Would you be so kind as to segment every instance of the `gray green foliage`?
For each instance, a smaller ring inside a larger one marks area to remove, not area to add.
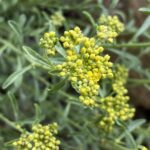
[[[128,82],[128,86],[132,85],[137,86],[143,85],[150,91],[150,68],[142,68],[140,57],[148,53],[149,55],[150,41],[149,31],[150,25],[150,16],[148,16],[139,28],[135,27],[134,23],[134,18],[131,13],[130,20],[123,11],[117,8],[119,1],[117,0],[112,0],[107,8],[105,5],[103,0],[91,1],[93,0],[85,0],[81,1],[77,0],[70,1],[66,0],[59,1],[55,0],[25,0],[4,0],[0,2],[0,146],[2,150],[13,150],[9,143],[6,142],[19,138],[21,130],[16,126],[19,125],[27,129],[33,124],[40,122],[44,124],[50,123],[54,121],[58,123],[59,127],[59,132],[58,137],[61,141],[60,149],[65,150],[138,150],[138,145],[145,145],[150,149],[150,127],[149,123],[145,123],[144,119],[131,120],[125,124],[118,121],[118,125],[116,126],[111,134],[107,135],[97,128],[96,127],[96,122],[91,122],[97,115],[98,110],[87,109],[79,102],[77,93],[71,87],[67,80],[59,78],[56,74],[51,63],[61,61],[60,57],[56,57],[54,60],[51,58],[47,58],[47,56],[39,46],[39,40],[45,31],[56,31],[58,35],[64,31],[77,25],[84,29],[85,33],[88,35],[92,35],[95,31],[95,21],[99,16],[101,14],[107,14],[111,13],[116,14],[125,22],[126,30],[122,34],[115,44],[108,44],[103,46],[110,52],[117,57],[116,62],[119,62],[128,68],[140,74],[141,79],[137,79],[129,78]],[[57,10],[61,10],[66,18],[66,20],[62,28],[54,27],[49,17]],[[107,92],[107,84],[103,82],[102,93],[104,96]],[[149,14],[150,12],[149,8],[141,8],[139,13],[144,13]],[[65,56],[65,51],[57,45],[57,51],[63,56]],[[129,40],[123,37],[130,35],[130,39]],[[144,43],[141,43],[140,38],[144,39]]]

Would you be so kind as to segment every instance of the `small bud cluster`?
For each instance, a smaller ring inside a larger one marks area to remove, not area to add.
[[[45,49],[46,50],[48,55],[55,55],[56,51],[55,46],[58,40],[58,39],[55,32],[51,31],[52,32],[48,32],[44,34],[43,38],[40,39],[40,43],[41,47]]]
[[[113,63],[109,62],[110,56],[108,55],[100,56],[103,51],[103,47],[98,46],[94,38],[90,38],[86,37],[83,35],[78,27],[75,27],[74,30],[66,31],[65,31],[64,35],[59,39],[63,42],[63,46],[66,48],[67,58],[66,56],[66,61],[62,64],[57,65],[57,69],[60,70],[60,75],[63,76],[61,77],[68,76],[73,86],[81,95],[79,98],[81,102],[85,104],[87,106],[96,106],[96,100],[99,90],[99,85],[98,83],[102,77],[102,79],[109,77],[107,78],[111,78],[113,77],[112,68],[111,70],[112,64]]]
[[[117,32],[113,31],[112,31],[110,27],[105,25],[99,25],[97,28],[97,35],[100,40],[102,40],[102,42],[108,41],[108,42],[112,43],[115,37],[116,39],[117,35]]]
[[[99,25],[97,27],[97,34],[98,38],[102,41],[100,42],[107,42],[105,41],[112,43],[114,40],[120,33],[121,32],[124,30],[124,24],[120,22],[117,16],[108,16],[102,15],[99,19]]]
[[[41,124],[35,125],[32,128],[32,133],[26,133],[22,134],[22,136],[16,141],[12,143],[14,147],[18,150],[59,150],[60,141],[56,139],[57,138],[53,135],[57,134],[57,124],[55,123],[52,124],[43,126]]]
[[[124,29],[124,24],[120,22],[118,17],[116,16],[108,16],[102,15],[99,19],[99,23],[103,25],[106,25],[112,28],[112,31],[114,31],[118,33],[122,32]]]
[[[125,82],[126,84],[127,74],[127,70],[122,66],[117,66],[116,70],[114,73],[114,77],[112,86],[113,88],[114,96],[109,96],[101,99],[101,109],[103,109],[106,113],[102,119],[101,119],[100,123],[100,127],[107,131],[110,131],[115,123],[115,121],[119,119],[120,120],[124,121],[129,119],[133,117],[135,110],[134,108],[130,108],[129,103],[128,105],[129,96],[126,96],[127,92],[127,90],[124,86]]]
[[[61,11],[56,11],[51,17],[52,22],[54,25],[60,27],[58,26],[62,26],[65,21],[65,20],[64,16],[63,16]]]
[[[60,40],[63,44],[64,48],[69,49],[73,49],[76,45],[80,44],[83,39],[83,33],[82,35],[81,31],[79,27],[75,27],[74,30],[65,31],[63,36],[60,37]]]

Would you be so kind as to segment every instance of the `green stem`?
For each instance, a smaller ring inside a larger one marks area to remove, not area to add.
[[[132,78],[128,79],[128,80],[130,83],[143,84],[149,84],[150,83],[150,79],[130,79]]]
[[[72,95],[67,93],[60,89],[59,91],[58,89],[58,93],[70,100],[70,102],[74,103],[74,104],[78,105],[82,105],[79,101],[79,99],[77,97],[73,96]],[[47,86],[48,86],[52,87],[53,85],[48,82],[48,81],[43,78],[39,76],[37,76],[33,74],[35,78],[42,82]],[[73,101],[71,101],[71,100],[72,100]]]
[[[21,51],[10,42],[1,38],[0,39],[0,43],[1,43],[10,48],[19,54],[22,54]]]
[[[101,45],[105,48],[139,48],[146,47],[150,47],[150,42],[145,42],[141,43],[130,43],[116,44],[103,44]]]
[[[59,90],[58,93],[59,93],[63,96],[69,99],[69,100],[73,100],[76,104],[81,105],[81,103],[80,103],[78,98],[71,95],[72,94],[67,94],[67,93],[61,90]]]
[[[6,123],[6,124],[19,131],[20,132],[24,132],[24,131],[19,125],[19,127],[13,122],[9,120],[4,116],[1,114],[0,115],[0,120],[1,120]]]

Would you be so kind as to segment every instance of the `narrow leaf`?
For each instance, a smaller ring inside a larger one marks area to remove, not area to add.
[[[143,119],[139,119],[137,120],[132,121],[127,127],[129,133],[130,132],[131,132],[145,123],[145,120]],[[118,139],[120,140],[124,138],[126,135],[126,134],[124,131],[119,137]]]
[[[96,27],[96,24],[91,14],[86,11],[83,11],[83,13],[89,20],[94,28]]]
[[[141,35],[148,29],[149,29],[150,25],[150,16],[148,17],[147,17],[142,25],[133,37],[131,41],[133,41],[139,37]]]
[[[137,59],[139,58],[125,51],[121,51],[116,49],[110,49],[108,50],[118,55],[122,58],[122,60],[126,61],[126,65],[129,65],[129,69],[131,69],[131,68],[135,70],[139,68],[138,67],[142,66],[141,65],[141,63],[139,59]]]
[[[11,20],[9,20],[8,23],[9,25],[16,35],[18,39],[18,40],[22,41],[21,38],[21,32],[18,25],[15,21]]]
[[[18,106],[17,101],[14,95],[10,90],[7,94],[9,98],[10,102],[11,103],[14,114],[14,116],[17,121],[18,118],[19,110]]]
[[[128,144],[127,144],[131,149],[136,150],[137,149],[137,145],[131,133],[128,129],[127,125],[123,122],[118,120],[117,123],[119,125],[123,128],[121,129],[124,129],[125,138]],[[119,141],[120,141],[120,138],[116,139]]]
[[[63,115],[66,120],[67,118],[71,108],[71,103],[68,103],[64,111],[64,114]]]
[[[138,10],[146,14],[150,14],[150,8],[148,8],[142,7],[144,8],[141,8]]]
[[[66,78],[62,80],[54,86],[48,91],[51,93],[53,93],[57,91],[63,87],[66,81]]]
[[[32,66],[30,65],[28,66],[26,66],[26,67],[19,70],[10,75],[3,84],[2,88],[3,86],[3,89],[5,89],[11,85],[13,83],[21,76],[26,72],[32,68]]]
[[[60,42],[59,44],[55,46],[57,52],[63,56],[63,57],[67,57],[66,56],[65,50],[60,46]]]
[[[35,51],[30,48],[31,47],[23,46],[23,50],[24,50],[27,56],[26,58],[32,63],[34,64],[32,65],[36,64],[34,65],[40,66],[46,69],[50,69],[51,67],[49,63],[46,61],[48,60],[46,60],[40,55]]]
[[[35,124],[39,123],[41,120],[41,110],[39,105],[38,104],[34,104],[35,108]]]

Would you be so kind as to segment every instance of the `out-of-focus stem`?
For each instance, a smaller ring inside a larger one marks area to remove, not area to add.
[[[150,47],[150,42],[145,42],[141,43],[130,43],[116,44],[103,44],[101,45],[105,48],[139,48],[146,47]]]
[[[6,124],[19,131],[20,132],[24,132],[24,130],[19,126],[18,126],[13,122],[7,119],[4,115],[0,114],[0,120],[1,120],[6,123]]]

